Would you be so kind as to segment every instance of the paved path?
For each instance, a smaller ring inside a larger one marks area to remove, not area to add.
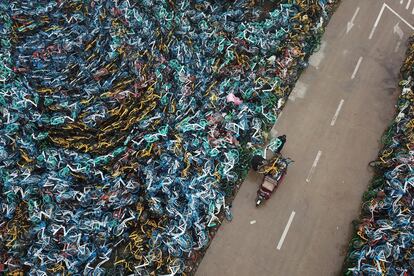
[[[399,69],[406,49],[406,39],[414,30],[414,0],[390,0],[385,2],[376,0],[348,0],[342,2],[328,26],[320,52],[312,56],[311,65],[301,77],[273,132],[286,133],[288,139],[283,151],[285,156],[293,158],[296,162],[289,168],[287,177],[270,200],[260,210],[254,207],[256,192],[261,178],[251,171],[233,203],[234,221],[223,224],[207,252],[197,272],[197,276],[248,275],[335,275],[340,272],[351,233],[351,222],[359,213],[361,198],[373,174],[366,164],[376,157],[379,147],[379,139],[394,115],[394,106],[398,93],[397,86]]]

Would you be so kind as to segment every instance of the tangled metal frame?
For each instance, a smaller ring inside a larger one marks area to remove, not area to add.
[[[383,147],[379,154],[377,159],[370,164],[376,171],[369,190],[364,194],[360,220],[354,222],[355,234],[349,245],[349,251],[345,261],[344,267],[346,275],[402,275],[406,276],[414,274],[414,226],[413,222],[414,208],[414,36],[409,39],[409,45],[404,63],[401,69],[401,80],[399,84],[401,88],[401,93],[397,105],[397,115],[385,133],[382,140]]]
[[[210,241],[212,230],[220,223],[222,210],[229,216],[229,199],[247,172],[252,146],[264,144],[269,127],[274,124],[300,72],[306,67],[309,55],[317,48],[326,23],[338,1],[326,0],[288,0],[276,2],[270,12],[264,13],[256,1],[124,0],[10,0],[0,2],[0,182],[0,272],[15,275],[22,273],[33,275],[101,275],[105,274],[172,275],[190,273],[194,267],[187,262],[197,257]]]

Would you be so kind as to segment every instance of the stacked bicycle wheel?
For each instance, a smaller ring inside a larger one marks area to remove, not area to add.
[[[141,275],[183,274],[194,269],[185,263],[189,256],[196,256],[208,245],[212,228],[220,223],[220,214],[248,169],[250,152],[246,144],[261,145],[264,141],[264,134],[275,121],[299,74],[307,65],[307,59],[317,45],[336,1],[279,1],[270,12],[264,13],[256,1],[240,0],[234,1],[100,0],[47,1],[11,0],[0,2],[0,180],[2,184],[0,204],[0,273],[54,274],[121,275],[134,273]]]

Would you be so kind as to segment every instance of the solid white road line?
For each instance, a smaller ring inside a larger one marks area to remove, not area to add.
[[[331,126],[334,126],[337,119],[340,111],[344,102],[344,99],[341,99],[341,100],[333,117],[331,121]]]
[[[313,174],[318,163],[322,153],[323,152],[319,150],[316,157],[310,170],[306,179],[306,183],[307,182],[309,183]]]
[[[403,1],[405,0],[400,0],[400,4],[403,4]]]
[[[386,4],[384,3],[376,20],[369,36],[369,39],[372,39],[374,33],[377,27],[381,17],[383,13],[385,8],[387,8],[403,22],[407,25],[413,30],[414,30],[414,26],[412,25],[395,11],[390,7]]]
[[[414,14],[414,6],[413,9],[411,13],[412,14]]]
[[[285,227],[284,232],[283,232],[281,237],[277,246],[277,249],[280,250],[282,246],[287,234],[291,224],[295,215],[295,211],[292,211],[292,212],[289,218],[287,225]]]
[[[411,0],[408,0],[407,4],[405,8],[408,10],[411,3]]]
[[[361,63],[363,59],[362,55],[358,60],[358,61],[351,77],[351,79],[354,79],[357,73]]]
[[[386,3],[384,3],[377,17],[373,27],[369,36],[369,39],[372,39],[374,33],[377,27],[381,17],[384,11],[386,5],[384,4]]]
[[[384,5],[382,6],[386,7],[403,22],[413,30],[414,30],[414,26],[412,25],[400,15],[394,10],[386,4],[384,2]]]

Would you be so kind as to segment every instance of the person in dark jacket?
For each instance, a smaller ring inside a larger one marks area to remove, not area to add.
[[[280,153],[286,142],[286,135],[280,135],[282,136],[278,136],[277,138],[280,142],[280,144],[276,150],[275,153]]]
[[[252,168],[256,171],[258,171],[260,167],[266,164],[267,163],[265,158],[262,157],[264,156],[258,155],[254,155],[251,162],[252,164]]]

